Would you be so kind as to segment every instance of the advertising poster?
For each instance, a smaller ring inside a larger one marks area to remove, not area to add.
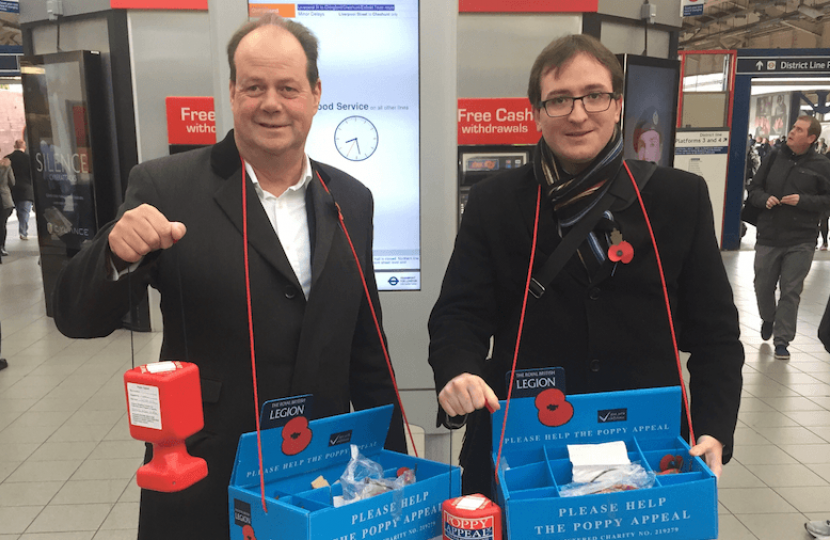
[[[107,93],[101,74],[100,55],[91,51],[75,51],[27,58],[21,68],[27,135],[35,200],[38,238],[47,312],[51,317],[51,294],[57,275],[70,258],[92,239],[100,226],[114,218],[117,206],[120,202],[120,181],[113,166]]]
[[[71,257],[97,232],[92,184],[93,176],[88,110],[83,83],[82,63],[78,60],[46,64],[25,70],[22,76],[26,109],[26,120],[32,160],[32,172],[36,193],[38,213],[38,234],[40,243],[59,249]]]
[[[623,117],[624,141],[624,158],[651,161],[663,166],[672,166],[676,108],[678,91],[679,65],[674,61],[663,60],[661,66],[660,59],[626,56],[625,87]]]
[[[299,2],[280,4],[250,0],[248,14],[260,14],[266,10],[278,10],[283,17],[290,17],[308,27],[318,37],[320,54],[318,64],[322,88],[321,101],[307,140],[306,151],[311,158],[344,170],[365,184],[372,192],[374,199],[374,263],[378,288],[382,290],[420,290],[420,227],[419,196],[420,135],[419,116],[419,0],[375,0],[358,3],[340,0],[330,0],[325,3]]]
[[[18,0],[0,0],[0,46],[17,46],[21,48],[17,53],[22,53],[22,37],[19,20],[19,4]]]
[[[716,237],[721,244],[724,209],[730,132],[727,130],[712,130],[708,131],[686,130],[679,130],[676,138],[674,167],[702,176],[706,180],[713,211]]]
[[[751,132],[754,137],[760,136],[769,139],[770,143],[781,137],[786,137],[789,129],[790,93],[777,93],[753,96],[751,104],[750,116],[751,120]]]

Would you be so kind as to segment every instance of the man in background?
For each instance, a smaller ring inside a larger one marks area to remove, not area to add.
[[[24,140],[19,139],[14,142],[14,151],[10,154],[6,156],[11,162],[12,169],[16,180],[15,186],[12,190],[12,195],[18,219],[18,229],[20,240],[28,240],[28,235],[29,219],[33,204],[34,198],[31,174],[31,168],[30,157],[26,152],[26,144]]]
[[[766,157],[770,151],[770,147],[767,139],[761,136],[756,136],[756,147],[760,160],[763,161]]]
[[[820,219],[830,207],[830,160],[815,151],[814,144],[821,132],[821,125],[813,116],[800,116],[792,127],[784,144],[774,148],[764,161],[749,186],[748,199],[753,206],[763,209],[757,221],[754,266],[755,273],[754,284],[759,313],[762,320],[761,337],[765,341],[774,336],[775,359],[786,360],[790,358],[789,343],[795,338],[798,308],[804,280],[811,267],[817,239]],[[780,289],[776,303],[776,288]]]

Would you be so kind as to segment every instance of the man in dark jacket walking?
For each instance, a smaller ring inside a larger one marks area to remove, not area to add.
[[[775,358],[785,360],[791,358],[787,347],[795,336],[798,307],[804,280],[811,267],[818,233],[819,222],[824,212],[830,209],[830,161],[815,152],[813,146],[821,132],[821,125],[814,117],[800,116],[787,136],[786,143],[771,152],[750,184],[748,197],[751,204],[764,210],[759,217],[757,226],[754,287],[760,315],[762,319],[761,337],[766,341],[774,335]],[[776,305],[776,286],[780,287],[779,299]]]
[[[12,168],[16,182],[12,190],[12,194],[18,219],[18,227],[21,240],[28,240],[28,222],[34,199],[31,174],[30,156],[26,152],[26,145],[25,141],[20,139],[15,141],[14,146],[15,150],[5,157],[10,159]]]

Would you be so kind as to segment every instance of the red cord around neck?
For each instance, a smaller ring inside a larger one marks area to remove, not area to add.
[[[659,252],[651,223],[646,210],[644,204],[641,194],[634,177],[625,161],[622,162],[632,183],[633,188],[636,194],[649,232],[653,247],[660,277],[670,331],[678,372],[679,380],[689,428],[691,447],[696,445],[688,399],[682,372],[682,366],[679,354],[668,292],[665,277]]]
[[[339,224],[347,240],[354,258],[361,280],[366,298],[372,315],[374,324],[395,392],[398,403],[401,410],[402,416],[412,447],[413,452],[417,458],[418,455],[410,425],[405,412],[388,351],[380,325],[379,320],[368,289],[367,281],[352,241],[347,229],[341,209],[332,196],[333,201],[338,215]],[[315,171],[320,182],[327,193],[331,195],[330,191],[319,173]]]
[[[248,228],[247,209],[247,195],[246,168],[244,160],[240,158],[242,165],[242,202],[243,224],[243,250],[245,279],[250,351],[252,371],[257,440],[257,446],[260,478],[261,500],[264,511],[267,515],[264,484],[264,472],[262,452],[261,431],[259,411],[258,388],[256,370],[256,362],[253,323],[249,263]]]
[[[527,302],[535,256],[538,233],[539,218],[541,202],[541,183],[537,188],[537,195],[531,251],[526,282],[515,347],[504,417],[496,463],[494,472],[496,483],[498,483],[498,473],[500,460],[502,452],[510,403],[511,399],[518,354],[526,311]]]

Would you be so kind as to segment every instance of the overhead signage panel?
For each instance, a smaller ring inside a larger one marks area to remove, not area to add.
[[[703,15],[705,0],[682,0],[681,7],[681,16],[685,17],[690,16],[698,16]]]
[[[830,73],[830,57],[824,56],[801,56],[799,57],[738,57],[737,62],[737,74],[768,75],[796,74],[803,75],[826,74]]]
[[[19,0],[0,0],[0,13],[19,13]]]

